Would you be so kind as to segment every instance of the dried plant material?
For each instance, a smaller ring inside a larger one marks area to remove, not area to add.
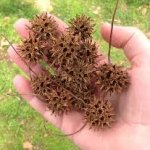
[[[31,86],[34,93],[38,95],[36,96],[39,97],[42,101],[46,102],[48,107],[52,112],[52,113],[59,114],[66,113],[71,110],[72,110],[72,102],[74,101],[74,97],[66,90],[58,84],[56,78],[49,75],[39,75],[41,76],[34,77],[31,82]]]
[[[85,108],[85,121],[89,124],[90,128],[94,128],[96,130],[102,129],[106,128],[111,127],[111,126],[115,120],[115,112],[113,107],[110,101],[108,100],[100,100],[94,99],[94,101],[92,101],[88,106],[86,110]]]
[[[83,60],[85,64],[93,64],[93,66],[96,62],[95,63],[97,56],[98,58],[97,51],[98,53],[98,48],[96,42],[92,41],[92,39],[88,39],[84,40],[81,44],[81,48],[79,50],[78,48],[77,55],[78,59],[82,60],[82,62]]]
[[[38,63],[40,59],[41,60],[43,57],[43,50],[42,52],[43,47],[40,43],[34,36],[30,35],[29,38],[24,40],[22,44],[21,46],[20,44],[18,51],[21,57],[24,59],[28,62]]]
[[[47,13],[44,13],[40,15],[37,15],[34,19],[30,21],[31,23],[31,27],[27,27],[30,29],[32,35],[39,41],[43,48],[43,52],[47,59],[49,63],[52,63],[54,58],[52,56],[52,51],[51,51],[53,46],[55,42],[58,37],[59,35],[60,37],[60,32],[58,30],[58,26],[56,22],[53,17],[48,15]]]
[[[31,86],[34,93],[37,94],[38,97],[42,100],[46,102],[48,101],[49,94],[50,94],[53,89],[54,87],[54,89],[56,88],[56,84],[54,82],[52,77],[47,75],[41,75],[34,77],[31,81]]]
[[[67,66],[72,64],[73,62],[78,60],[77,53],[78,49],[80,49],[80,45],[81,41],[80,37],[76,36],[74,36],[70,34],[67,34],[69,33],[62,35],[57,41],[56,43],[53,47],[53,55],[51,56],[55,57],[55,59],[53,63],[56,66],[63,68],[66,68]]]
[[[9,47],[9,44],[7,40],[3,37],[1,38],[0,39],[0,51],[3,51],[8,45]]]
[[[75,97],[72,102],[73,104],[74,111],[75,110],[83,110],[84,106],[83,107],[84,103],[84,99],[82,99],[88,97],[89,99],[90,92],[90,88],[88,91],[88,87],[87,89],[86,84],[84,88],[83,85],[85,83],[81,82],[78,82],[75,78],[71,77],[70,77],[64,72],[60,75],[55,76],[55,79],[60,87],[64,87],[67,91],[71,91],[70,92],[73,96],[74,97]]]
[[[75,36],[69,33],[65,34],[59,38],[53,47],[53,53],[52,57],[55,58],[53,63],[52,64],[60,69],[61,67],[61,70],[74,68],[79,67],[80,62],[85,65],[87,66],[90,65],[95,65],[95,60],[96,62],[98,48],[95,42],[94,42],[90,39],[84,40],[86,41],[81,41],[81,39],[79,36]]]
[[[74,64],[71,65],[66,68],[63,72],[65,75],[65,71],[67,75],[66,76],[70,77],[71,79],[71,77],[75,79],[76,79],[81,82],[82,79],[83,81],[84,82],[89,83],[91,80],[91,76],[92,74],[96,69],[93,65],[87,64],[83,61],[75,61]]]
[[[26,140],[23,144],[23,149],[28,150],[33,150],[33,146],[31,142],[27,141]]]
[[[42,41],[49,40],[53,39],[51,38],[56,38],[58,35],[58,28],[56,22],[53,17],[47,15],[49,14],[46,13],[42,13],[44,14],[38,15],[32,20],[31,21],[31,27],[29,27],[29,28],[34,35],[36,35],[37,38]]]
[[[73,107],[72,102],[73,102],[75,98],[66,90],[61,87],[62,86],[58,86],[50,92],[48,104],[47,105],[50,111],[51,109],[52,113],[59,115],[63,115],[62,114],[70,112],[72,109],[73,111]]]
[[[92,22],[91,18],[84,15],[79,16],[71,20],[70,25],[67,32],[60,35],[58,32],[57,25],[53,17],[49,17],[46,13],[42,13],[44,14],[35,17],[31,22],[32,26],[28,28],[31,30],[30,34],[29,39],[24,40],[22,44],[19,48],[19,53],[21,57],[29,62],[40,63],[45,70],[46,74],[39,75],[35,75],[31,80],[31,86],[33,91],[37,96],[40,99],[45,102],[49,110],[56,115],[62,115],[71,111],[79,111],[85,114],[85,121],[89,124],[91,128],[98,129],[102,129],[108,127],[110,127],[115,120],[115,111],[111,102],[106,99],[107,95],[113,93],[120,93],[129,86],[129,78],[128,73],[119,66],[111,64],[104,64],[98,67],[97,63],[98,53],[97,55],[98,48],[97,44],[92,40],[92,36],[94,25]],[[102,93],[101,98],[99,97],[99,93],[100,89]],[[110,61],[110,45],[109,48],[109,59]]]
[[[77,36],[76,35],[82,36],[81,37],[83,40],[89,38],[91,38],[91,36],[93,32],[94,24],[92,22],[91,18],[84,15],[80,15],[82,16],[78,16],[70,21],[70,23],[69,32],[70,30],[73,34],[73,35]]]
[[[103,64],[103,65],[99,67],[98,74],[99,74],[99,78],[97,82],[97,83],[100,87],[100,90],[106,94],[106,93],[110,93],[110,94],[115,92],[120,93],[129,86],[129,80],[130,82],[129,76],[126,70],[122,70],[124,69],[120,66],[115,65],[111,64]]]
[[[82,100],[80,100],[75,102],[74,105],[76,105],[75,108],[79,109],[77,110],[82,110],[84,109],[84,105],[88,104],[90,100],[91,95],[96,91],[93,90],[95,90],[92,83],[92,75],[96,68],[93,67],[93,65],[87,65],[83,62],[79,62],[81,61],[77,62],[75,62],[77,63],[73,66],[69,68],[64,71],[60,71],[62,72],[58,75],[57,76],[59,82],[60,80],[60,85],[61,85],[78,97]],[[81,106],[83,107],[80,107]]]

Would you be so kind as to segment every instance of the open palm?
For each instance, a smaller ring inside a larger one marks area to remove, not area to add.
[[[123,48],[126,56],[130,62],[132,66],[128,70],[131,80],[131,84],[128,90],[118,96],[114,98],[117,103],[117,107],[118,111],[117,122],[113,127],[107,130],[97,132],[89,129],[88,125],[80,132],[70,137],[81,149],[86,150],[146,150],[150,150],[150,43],[147,39],[142,32],[135,28],[129,27],[123,27],[115,26],[113,32],[112,45],[118,48]],[[82,114],[76,112],[72,112],[67,115],[59,116],[55,116],[51,114],[51,112],[46,109],[46,105],[34,96],[32,92],[29,80],[19,75],[14,78],[14,84],[17,90],[30,105],[35,109],[47,120],[52,123],[57,127],[67,134],[75,132],[83,126]],[[8,52],[12,61],[16,63],[20,68],[28,74],[29,71],[27,66],[25,64],[12,48],[10,46]],[[19,19],[15,25],[16,30],[20,34],[22,38],[28,38],[28,32],[26,29],[26,25],[30,25],[28,21],[24,19]],[[104,24],[101,29],[102,35],[106,41],[109,41],[110,30],[111,26],[108,24]],[[55,17],[59,27],[60,32],[64,32],[66,25],[62,21]],[[39,64],[35,66],[31,64],[32,69],[37,72],[43,71]],[[104,58],[100,58],[100,62],[105,61]]]

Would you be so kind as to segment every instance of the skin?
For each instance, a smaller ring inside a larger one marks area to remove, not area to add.
[[[87,126],[80,132],[70,137],[82,150],[121,150],[150,150],[150,43],[143,33],[139,30],[135,28],[131,27],[114,26],[112,41],[112,46],[123,49],[126,56],[130,62],[131,66],[128,70],[131,79],[131,83],[128,89],[115,99],[117,102],[117,107],[118,111],[117,122],[109,129],[101,131],[97,131],[89,130],[89,127]],[[48,121],[53,124],[57,127],[61,129],[65,134],[73,133],[79,129],[83,126],[82,115],[77,112],[72,112],[67,115],[59,116],[55,116],[51,114],[51,112],[46,109],[46,105],[34,96],[32,92],[29,80],[22,76],[17,75],[13,81],[17,91],[26,101]],[[16,30],[22,38],[28,38],[28,31],[24,25],[29,25],[29,21],[25,19],[21,19],[16,22],[15,27]],[[11,47],[8,50],[9,55],[11,60],[15,63],[24,71],[28,74],[28,68],[20,58]],[[111,28],[110,24],[106,23],[102,25],[101,30],[102,37],[108,42]],[[55,17],[59,27],[60,32],[64,32],[66,25],[62,21]],[[37,73],[42,71],[40,65],[36,65],[31,64],[32,69]],[[105,60],[101,57],[100,63]],[[28,95],[21,95],[26,93]]]

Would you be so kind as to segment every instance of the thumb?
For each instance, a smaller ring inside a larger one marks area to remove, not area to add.
[[[144,65],[149,64],[150,56],[150,43],[146,36],[138,29],[134,27],[128,27],[118,26],[114,26],[113,30],[112,41],[112,46],[116,47],[117,48],[123,48],[126,56],[132,64],[137,65]],[[101,30],[102,37],[108,42],[109,42],[110,37],[111,25],[107,23],[106,23],[102,25]]]

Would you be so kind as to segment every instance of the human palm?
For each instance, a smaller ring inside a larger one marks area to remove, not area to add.
[[[126,56],[130,62],[131,66],[128,70],[131,79],[131,83],[129,88],[120,95],[114,96],[113,95],[112,100],[116,102],[116,109],[118,110],[117,121],[112,128],[106,130],[98,131],[94,131],[87,126],[81,131],[69,137],[82,149],[85,150],[130,150],[128,149],[137,150],[149,150],[150,148],[150,96],[150,43],[143,33],[137,29],[130,27],[123,27],[115,26],[113,32],[112,45],[118,48],[123,48]],[[83,115],[77,112],[72,112],[66,115],[60,116],[55,116],[51,114],[51,112],[46,109],[46,105],[33,95],[30,84],[29,80],[19,75],[14,78],[14,84],[17,90],[27,101],[32,107],[36,110],[47,120],[52,123],[57,127],[67,134],[75,132],[80,129],[83,125]],[[20,68],[28,74],[29,72],[28,68],[26,65],[10,46],[8,52],[12,61],[16,63]],[[20,19],[15,25],[16,30],[20,34],[22,38],[28,38],[28,32],[26,29],[26,25],[30,23],[24,19]],[[104,24],[101,29],[102,37],[107,41],[109,41],[110,30],[111,26],[108,24]],[[60,32],[64,32],[66,25],[62,21],[55,17],[59,27]],[[42,71],[40,65],[36,65],[31,64],[32,69],[37,73]],[[106,60],[102,56],[99,61],[101,63]]]

